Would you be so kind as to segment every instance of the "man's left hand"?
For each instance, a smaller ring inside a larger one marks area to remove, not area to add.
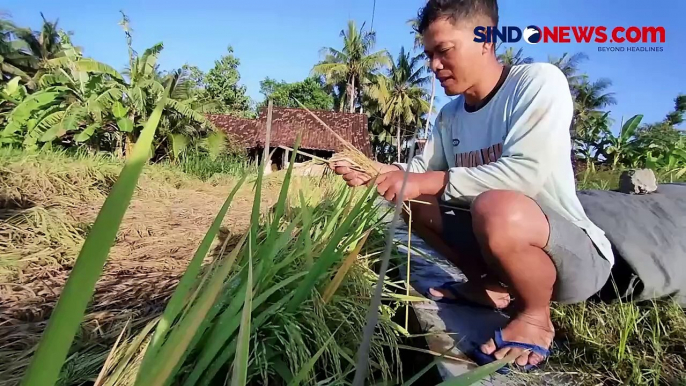
[[[396,202],[400,193],[402,186],[405,172],[401,170],[386,173],[379,175],[376,180],[377,190],[380,195],[390,202]],[[419,173],[409,173],[403,196],[401,201],[405,201],[414,199],[420,196],[422,192],[420,188],[421,186],[423,175]]]

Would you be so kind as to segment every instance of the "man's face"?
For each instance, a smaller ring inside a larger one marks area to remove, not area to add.
[[[474,26],[470,23],[460,23],[456,25],[446,19],[438,19],[430,25],[423,35],[425,52],[430,61],[430,66],[436,75],[447,95],[451,96],[461,94],[473,86],[480,77],[482,64],[487,56],[483,54],[487,48],[484,43],[474,42]]]

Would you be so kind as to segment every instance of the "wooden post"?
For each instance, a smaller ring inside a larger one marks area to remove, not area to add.
[[[283,169],[285,169],[289,166],[288,164],[290,159],[289,155],[290,151],[286,149],[283,149],[283,158],[282,165]]]
[[[272,100],[269,100],[268,105],[268,109],[266,127],[266,135],[264,153],[264,162],[265,174],[271,173],[271,154],[269,150],[270,148],[270,141],[272,121],[272,114],[273,104]]]

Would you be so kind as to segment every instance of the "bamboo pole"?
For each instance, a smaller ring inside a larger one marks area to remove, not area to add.
[[[279,145],[278,147],[283,149],[286,151],[295,151],[299,154],[306,156],[314,160],[319,161],[325,163],[330,163],[327,160],[313,155],[300,150],[294,150],[294,149],[284,145]]]
[[[268,109],[266,127],[266,135],[264,153],[264,163],[263,167],[265,168],[265,174],[269,174],[271,171],[270,165],[271,163],[271,154],[269,150],[270,148],[270,140],[272,124],[272,117],[273,103],[271,98],[268,103]]]

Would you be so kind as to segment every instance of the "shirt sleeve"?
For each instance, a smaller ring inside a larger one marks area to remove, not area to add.
[[[573,103],[567,80],[563,73],[553,65],[543,65],[534,73],[523,77],[517,88],[514,107],[510,116],[510,129],[504,141],[501,158],[494,162],[470,168],[454,167],[449,170],[449,179],[442,198],[447,201],[458,200],[463,197],[474,197],[488,190],[499,189],[519,191],[531,197],[536,196],[558,163],[553,160],[570,145],[569,127],[573,112]]]
[[[442,120],[443,114],[441,111],[437,117],[433,128],[425,144],[422,154],[416,155],[409,164],[409,171],[413,173],[423,173],[429,171],[434,171],[447,170],[448,166],[443,145],[442,131],[445,125]],[[394,163],[393,165],[400,167],[404,171],[408,169],[408,164],[404,163]]]

